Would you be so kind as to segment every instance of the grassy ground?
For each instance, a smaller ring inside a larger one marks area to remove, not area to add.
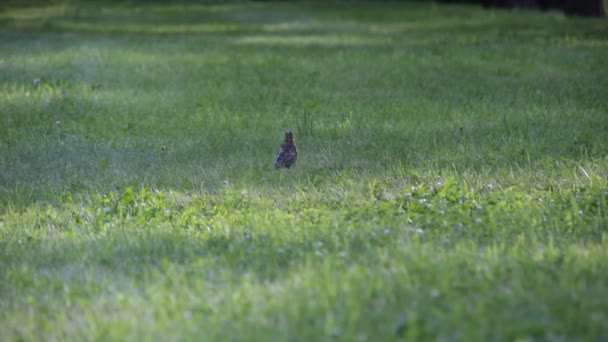
[[[56,5],[45,7],[0,7],[0,340],[240,340],[345,341],[408,340],[479,341],[498,340],[601,341],[608,335],[608,21],[566,18],[559,13],[485,11],[479,8],[422,4],[296,4],[170,5]],[[294,129],[300,153],[295,169],[274,171],[273,160],[285,129]]]

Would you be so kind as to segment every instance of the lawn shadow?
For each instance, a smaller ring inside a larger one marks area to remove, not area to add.
[[[194,38],[212,43],[231,43],[240,45],[284,46],[292,48],[304,48],[308,46],[331,48],[364,48],[447,44],[472,45],[525,40],[543,44],[560,40],[574,44],[578,41],[593,41],[606,45],[605,26],[600,23],[580,28],[576,20],[565,21],[560,16],[546,15],[546,21],[559,22],[561,29],[548,30],[544,23],[536,23],[537,14],[524,11],[515,16],[508,12],[487,11],[471,6],[443,6],[438,10],[437,5],[422,3],[380,3],[373,6],[331,3],[297,4],[266,4],[262,3],[242,4],[207,5],[192,3],[168,4],[138,4],[103,6],[78,3],[33,7],[22,7],[0,13],[0,25],[7,33],[8,42],[15,40],[18,44],[32,39],[24,32],[53,34],[49,38],[64,37],[53,44],[65,48],[80,41],[74,35],[85,38],[125,40],[134,43],[144,40],[168,40]]]
[[[116,231],[99,234],[90,233],[82,236],[78,239],[33,237],[22,234],[3,241],[0,259],[4,267],[0,267],[8,276],[24,269],[29,276],[25,280],[35,277],[40,279],[21,284],[18,277],[3,286],[28,288],[37,286],[38,281],[47,283],[51,291],[57,282],[67,286],[91,282],[123,284],[136,284],[136,287],[146,286],[153,282],[159,281],[176,270],[191,277],[191,281],[202,279],[211,284],[240,283],[243,278],[261,283],[271,283],[289,277],[306,263],[323,262],[323,258],[347,258],[350,263],[360,259],[370,263],[377,246],[388,243],[388,238],[378,240],[373,232],[357,233],[329,230],[305,237],[296,237],[286,232],[275,235],[234,227],[230,234],[206,229],[196,232],[189,229],[168,228],[166,232],[159,228],[135,228],[131,231],[117,226]],[[58,293],[64,290],[61,286],[57,286]],[[24,255],[23,249],[30,251]],[[341,244],[335,242],[339,237]]]

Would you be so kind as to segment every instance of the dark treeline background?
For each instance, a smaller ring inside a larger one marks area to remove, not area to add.
[[[370,2],[427,2],[471,4],[476,4],[481,5],[487,8],[521,8],[547,10],[562,10],[565,14],[574,16],[595,17],[605,17],[604,0],[362,0]],[[102,1],[94,0],[0,0],[0,9],[5,6],[22,5],[35,5],[53,3],[87,2],[92,3],[108,2],[129,3],[153,3],[158,2],[165,3],[172,2],[195,3],[219,3],[253,1],[258,1],[262,2],[267,1],[289,2],[303,1],[301,0],[100,0]],[[350,0],[338,0],[338,2],[348,3]]]
[[[480,4],[486,7],[509,8],[537,8],[542,10],[561,9],[568,15],[591,16],[601,17],[605,15],[603,0],[439,0],[439,2],[446,3],[465,3]]]

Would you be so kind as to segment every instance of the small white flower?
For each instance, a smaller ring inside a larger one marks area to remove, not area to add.
[[[407,226],[406,229],[406,231],[411,233],[415,233],[419,235],[421,235],[425,232],[420,228],[419,228],[412,226]]]

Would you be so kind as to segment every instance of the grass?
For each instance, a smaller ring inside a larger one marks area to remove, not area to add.
[[[188,4],[109,4],[98,6],[70,2],[44,6],[3,5],[0,9],[0,312],[0,339],[5,341],[34,340],[315,340],[600,341],[608,335],[608,45],[606,20],[566,18],[558,12],[488,11],[475,7],[406,3]],[[300,153],[295,169],[274,171],[273,159],[285,129],[294,129]]]

